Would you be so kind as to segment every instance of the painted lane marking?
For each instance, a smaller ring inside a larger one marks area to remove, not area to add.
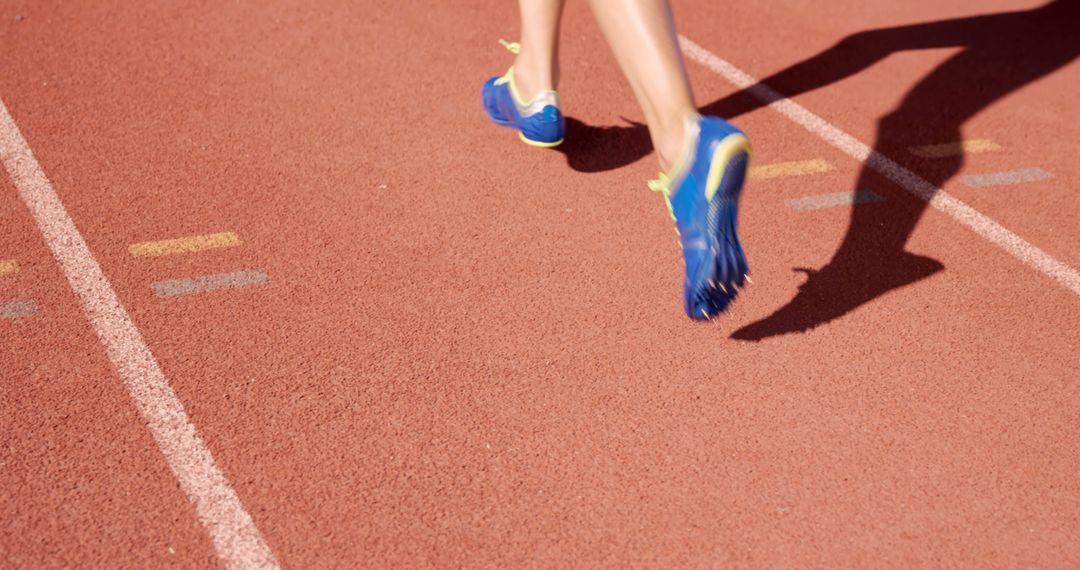
[[[962,177],[962,181],[968,186],[976,188],[1007,185],[1017,184],[1042,180],[1053,178],[1052,174],[1040,168],[1025,168],[1013,171],[975,175],[970,175]]]
[[[269,281],[268,275],[262,272],[246,270],[227,273],[161,281],[155,283],[151,285],[158,297],[166,297],[206,292],[222,289],[233,288],[265,284]]]
[[[777,163],[753,167],[749,171],[748,176],[752,179],[765,179],[788,176],[794,176],[828,172],[834,169],[828,162],[822,159],[813,159],[800,161]]]
[[[32,316],[38,312],[38,307],[33,301],[11,301],[9,302],[0,302],[0,319],[17,319]]]
[[[139,243],[130,245],[128,249],[132,255],[150,257],[162,256],[180,253],[190,253],[210,249],[233,247],[242,245],[237,233],[231,232],[218,233]]]
[[[969,139],[962,141],[928,145],[909,147],[908,150],[911,154],[924,158],[942,158],[966,154],[971,154],[995,151],[1001,148],[998,144],[986,139]]]
[[[0,277],[6,276],[13,275],[18,272],[18,265],[17,261],[13,259],[7,260],[0,260]]]
[[[789,99],[680,34],[679,39],[684,54],[690,59],[703,65],[740,89],[745,90],[784,116],[876,172],[890,179],[906,191],[923,200],[1013,256],[1058,282],[1080,296],[1080,272],[1056,259],[1003,226],[914,173]]]
[[[45,240],[81,303],[88,319],[180,485],[192,503],[222,562],[230,569],[278,568],[277,561],[192,423],[161,369],[44,173],[4,104],[0,100],[0,157],[22,199],[30,211]]]
[[[789,207],[796,210],[815,210],[857,204],[880,202],[884,200],[881,196],[873,192],[860,190],[855,192],[843,192],[785,200],[785,204]]]

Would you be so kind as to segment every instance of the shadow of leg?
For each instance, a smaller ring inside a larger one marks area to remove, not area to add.
[[[928,203],[912,196],[891,184],[884,184],[864,165],[856,188],[878,190],[888,198],[885,204],[860,204],[853,208],[850,225],[841,245],[828,264],[816,271],[807,271],[809,277],[789,303],[768,317],[737,330],[731,338],[756,341],[772,336],[805,331],[829,322],[890,291],[920,281],[944,268],[938,261],[908,253],[904,248]],[[1039,53],[1028,53],[1021,63],[1012,48],[1016,40],[997,36],[978,43],[949,59],[918,83],[904,99],[899,108],[880,121],[875,150],[887,156],[895,152],[886,146],[957,141],[961,139],[961,125],[992,102],[1073,59],[1077,50],[1066,42],[1046,41],[1039,45],[1045,49]],[[958,155],[918,167],[918,173],[938,188],[960,170],[964,158]],[[1032,32],[1018,26],[1018,33]]]

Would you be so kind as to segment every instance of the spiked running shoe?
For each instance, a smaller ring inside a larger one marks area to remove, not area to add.
[[[749,279],[747,262],[737,234],[737,207],[749,163],[750,147],[747,137],[736,127],[718,118],[698,116],[689,122],[688,144],[671,176],[661,173],[659,180],[650,181],[650,189],[663,193],[676,226],[685,261],[684,306],[686,314],[693,320],[709,320],[724,311]]]
[[[491,78],[484,83],[482,90],[482,100],[484,108],[491,120],[497,124],[513,128],[519,131],[519,136],[525,143],[533,146],[549,148],[562,144],[565,132],[565,120],[559,108],[558,92],[548,90],[540,93],[530,102],[523,102],[514,82],[514,68],[511,66],[504,76]],[[513,53],[518,53],[520,45],[499,40]]]

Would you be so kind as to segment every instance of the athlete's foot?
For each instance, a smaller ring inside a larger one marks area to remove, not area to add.
[[[696,123],[702,118],[695,111],[677,116],[669,121],[668,125],[654,129],[658,133],[652,137],[653,143],[662,172],[671,173],[681,166],[691,160],[696,140],[688,136],[690,129],[697,129]]]
[[[556,82],[557,72],[546,71],[540,69],[530,61],[519,55],[516,59],[513,67],[514,73],[515,88],[522,101],[532,101],[545,92],[556,92]]]
[[[769,337],[798,332],[805,332],[839,318],[862,305],[892,290],[906,286],[926,278],[942,270],[944,265],[933,259],[901,251],[886,255],[880,255],[863,262],[848,261],[849,256],[840,255],[819,270],[795,269],[807,274],[808,278],[791,301],[768,317],[740,328],[732,334],[732,338],[743,340],[758,341]]]
[[[483,106],[490,119],[497,124],[513,128],[519,132],[519,138],[531,146],[552,147],[559,145],[563,140],[565,132],[565,120],[559,108],[558,94],[554,91],[542,91],[531,99],[525,99],[519,91],[515,77],[515,67],[511,67],[503,76],[493,77],[483,84],[481,93]],[[504,44],[516,54],[517,44]]]
[[[688,123],[687,151],[669,175],[661,174],[660,179],[650,183],[650,188],[663,193],[676,224],[685,263],[684,308],[688,317],[695,320],[709,320],[725,310],[746,282],[748,271],[746,259],[737,234],[737,217],[738,203],[748,165],[750,147],[746,136],[734,126],[718,118],[697,116]]]

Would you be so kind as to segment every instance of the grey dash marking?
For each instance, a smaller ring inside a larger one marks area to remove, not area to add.
[[[885,200],[874,192],[860,190],[853,192],[844,192],[806,197],[795,199],[786,200],[785,204],[794,210],[815,210],[855,204],[878,202]]]
[[[265,272],[246,270],[241,271],[182,279],[168,280],[156,282],[152,286],[158,297],[167,297],[212,291],[220,289],[233,288],[264,284],[268,282],[269,278]]]
[[[32,316],[38,312],[38,307],[33,301],[11,301],[0,303],[0,319],[15,319]]]
[[[966,185],[977,188],[1025,183],[1053,178],[1052,174],[1040,168],[1033,167],[1005,172],[964,176],[962,179]]]

